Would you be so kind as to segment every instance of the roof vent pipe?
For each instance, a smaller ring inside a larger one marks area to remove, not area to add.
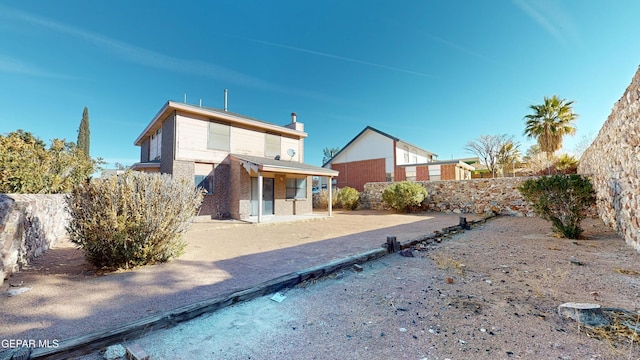
[[[292,112],[291,115],[292,123],[296,123],[297,119],[297,114],[294,112]]]
[[[227,108],[228,100],[228,89],[224,89],[224,111],[227,111],[228,107]]]

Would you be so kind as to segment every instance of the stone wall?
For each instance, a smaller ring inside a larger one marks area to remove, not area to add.
[[[625,240],[631,246],[640,252],[640,97],[640,68],[623,95],[614,106],[611,113],[594,141],[581,158],[577,173],[591,176],[597,195],[597,203],[598,213],[604,222],[614,228]]]
[[[520,216],[535,216],[533,210],[523,198],[516,188],[529,177],[518,177],[516,178],[474,179],[457,181],[453,180],[418,182],[424,185],[428,193],[428,197],[426,203],[430,211],[462,213],[475,213],[480,214],[493,212],[501,215]],[[384,188],[390,184],[386,182],[366,183],[362,197],[362,208],[383,209],[382,194]]]
[[[68,222],[68,217],[65,207],[64,195],[32,195],[0,194],[0,285],[12,273],[17,271],[35,258],[54,245],[56,241],[69,235],[65,228]]]

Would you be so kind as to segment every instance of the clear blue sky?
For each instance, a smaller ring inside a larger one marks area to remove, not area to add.
[[[186,92],[188,103],[223,108],[223,89],[229,89],[229,110],[280,125],[288,124],[291,112],[296,112],[307,133],[305,162],[320,166],[324,147],[342,147],[368,125],[438,154],[440,160],[472,156],[463,149],[466,142],[482,135],[510,134],[520,141],[523,152],[535,142],[522,136],[529,105],[542,102],[544,96],[556,95],[575,102],[577,136],[565,139],[565,151],[572,152],[580,139],[596,134],[640,65],[640,42],[638,38],[639,0],[526,1],[522,0],[392,1],[361,0],[293,1],[70,1],[0,1],[0,132],[4,134],[22,128],[47,141],[57,137],[75,141],[84,106],[90,108],[91,156],[129,165],[139,160],[139,148],[132,143],[167,100],[183,101]]]

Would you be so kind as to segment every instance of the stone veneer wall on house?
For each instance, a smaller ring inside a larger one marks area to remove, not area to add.
[[[429,211],[464,213],[475,213],[479,214],[492,212],[503,215],[520,216],[535,216],[533,210],[517,189],[523,181],[530,179],[527,177],[512,178],[478,179],[456,181],[452,180],[417,182],[424,185],[428,193],[428,197],[426,202]],[[383,209],[382,192],[390,183],[385,182],[381,183],[367,183],[362,194],[362,208]]]
[[[35,194],[31,195],[13,194],[0,194],[0,284],[13,273],[17,271],[51,247],[59,240],[68,236],[66,229],[68,222],[68,217],[65,207],[64,195],[51,195]]]
[[[625,240],[630,245],[640,252],[640,67],[625,92],[614,106],[611,113],[594,141],[581,157],[577,173],[591,176],[596,192],[598,213],[604,222],[614,228]]]

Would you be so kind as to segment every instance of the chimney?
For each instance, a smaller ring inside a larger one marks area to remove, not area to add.
[[[291,115],[291,123],[284,126],[286,127],[294,130],[301,131],[301,132],[304,131],[304,124],[302,123],[297,122],[297,114],[294,112],[292,112]]]

